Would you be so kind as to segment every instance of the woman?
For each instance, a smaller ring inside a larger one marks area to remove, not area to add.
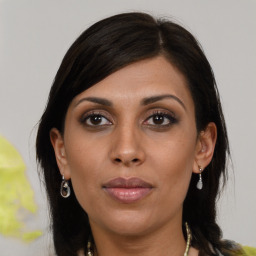
[[[95,24],[88,29],[75,41],[66,54],[58,71],[51,89],[47,106],[40,122],[37,139],[37,157],[43,172],[50,204],[54,243],[57,255],[148,255],[234,255],[243,251],[239,246],[221,240],[221,231],[216,222],[216,202],[221,175],[225,180],[226,160],[229,154],[227,132],[213,73],[209,64],[196,39],[182,27],[170,21],[156,20],[147,14],[139,13],[127,13],[110,17]]]

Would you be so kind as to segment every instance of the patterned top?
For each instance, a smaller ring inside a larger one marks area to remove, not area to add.
[[[256,256],[256,248],[245,246],[242,247],[244,251],[244,255],[251,256]]]
[[[256,256],[256,248],[251,247],[247,246],[242,246],[232,241],[225,241],[228,246],[229,247],[229,252],[218,252],[218,256]],[[231,249],[232,252],[230,252]]]

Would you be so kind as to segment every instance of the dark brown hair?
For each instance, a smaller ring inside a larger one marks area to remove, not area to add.
[[[160,19],[156,20],[148,14],[142,13],[124,13],[107,18],[94,24],[80,35],[67,52],[60,66],[51,89],[47,105],[39,124],[36,144],[37,158],[43,173],[50,206],[54,243],[57,255],[61,256],[72,255],[77,255],[77,251],[82,249],[86,252],[86,245],[90,230],[87,213],[81,208],[73,192],[69,198],[65,199],[60,196],[60,190],[61,176],[57,166],[53,149],[50,142],[49,133],[53,126],[63,133],[65,116],[70,103],[74,97],[116,71],[127,65],[137,61],[163,55],[182,72],[185,77],[195,105],[195,116],[198,133],[203,130],[209,122],[214,122],[217,127],[218,136],[212,161],[203,173],[204,187],[201,192],[196,189],[197,176],[193,174],[184,204],[183,220],[189,223],[193,237],[192,246],[199,249],[203,255],[217,255],[217,250],[223,251],[224,245],[221,241],[221,231],[216,222],[216,200],[219,190],[221,175],[225,181],[226,160],[229,150],[226,128],[214,76],[210,65],[196,39],[183,27],[171,21]]]

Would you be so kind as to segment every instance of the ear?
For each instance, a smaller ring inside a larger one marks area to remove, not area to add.
[[[61,134],[58,129],[54,128],[52,128],[50,132],[50,140],[55,152],[55,156],[57,164],[59,168],[60,174],[64,176],[66,180],[70,179],[70,172],[68,166],[68,160],[67,162],[65,147],[63,138]]]
[[[214,152],[217,136],[217,129],[215,123],[211,122],[207,126],[203,131],[201,131],[198,137],[197,142],[195,154],[195,159],[193,168],[193,172],[195,173],[199,173],[199,165],[203,171],[207,166],[208,166],[212,159]]]

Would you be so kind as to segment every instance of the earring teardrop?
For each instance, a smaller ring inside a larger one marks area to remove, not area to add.
[[[199,179],[196,186],[197,188],[197,189],[201,190],[203,188],[203,184],[201,176],[201,172],[199,175]]]
[[[199,179],[196,186],[198,188],[196,189],[202,190],[203,187],[202,174],[201,174],[203,170],[202,169],[199,165],[199,171],[200,171],[199,175]]]
[[[69,184],[67,180],[66,181],[63,174],[62,179],[60,191],[61,196],[64,198],[68,198],[70,196],[71,192],[71,190]]]

